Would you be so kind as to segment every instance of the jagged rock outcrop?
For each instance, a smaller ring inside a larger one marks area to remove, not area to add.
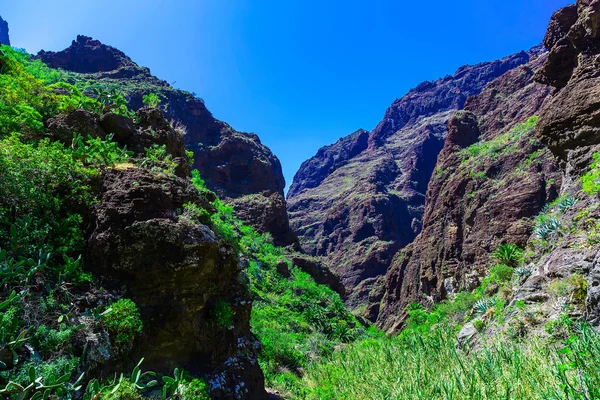
[[[600,323],[600,247],[594,236],[597,224],[600,220],[599,199],[595,195],[582,193],[581,177],[590,167],[594,154],[600,152],[600,66],[600,0],[579,0],[576,4],[564,8],[553,14],[544,43],[550,50],[550,55],[543,68],[535,77],[541,82],[551,84],[555,89],[554,95],[541,111],[537,131],[539,137],[561,161],[564,173],[564,183],[560,193],[578,198],[578,203],[561,218],[561,223],[571,226],[572,234],[557,241],[551,252],[540,259],[533,282],[539,286],[548,285],[553,278],[560,277],[566,278],[578,272],[587,279],[587,293],[584,310],[585,318],[597,327]]]
[[[317,155],[304,163],[294,178],[288,197],[288,210],[292,227],[299,236],[302,247],[311,255],[322,258],[323,262],[339,275],[348,295],[347,303],[354,308],[365,304],[369,297],[379,300],[381,285],[376,280],[385,274],[396,252],[411,242],[420,231],[428,182],[434,169],[437,157],[443,146],[448,118],[457,110],[463,107],[468,97],[480,93],[486,84],[510,70],[528,62],[533,53],[522,52],[498,61],[460,68],[454,76],[448,76],[433,82],[424,82],[397,101],[386,112],[384,118],[371,133],[360,130],[330,146],[322,148]],[[377,315],[375,309],[368,309],[365,314]]]
[[[140,309],[144,327],[141,336],[134,343],[129,359],[137,360],[144,356],[146,368],[169,374],[175,367],[184,368],[193,374],[207,378],[212,397],[226,399],[253,399],[265,396],[263,375],[257,360],[258,341],[250,331],[251,302],[247,286],[243,283],[242,268],[236,249],[201,222],[192,220],[182,212],[184,204],[191,203],[211,211],[210,199],[203,197],[186,177],[190,172],[183,172],[181,177],[128,163],[107,169],[100,175],[97,190],[98,201],[90,212],[85,254],[86,266],[103,282],[103,286],[132,299]],[[166,144],[168,153],[175,159],[185,158],[183,141],[156,109],[140,109],[136,118],[139,123],[121,121],[121,128],[131,125],[134,129],[131,135],[122,135],[120,144],[130,144],[135,157],[144,155],[144,147],[152,138],[158,144]],[[91,119],[86,126],[103,125],[115,117],[105,115],[97,120]],[[55,119],[56,124],[74,119],[67,117]],[[83,118],[79,112],[78,121]]]
[[[10,46],[11,45],[9,35],[9,27],[7,22],[0,17],[0,44],[8,45]]]
[[[161,107],[167,119],[187,133],[184,138],[187,147],[194,152],[195,161],[193,167],[199,170],[208,187],[224,199],[232,202],[244,221],[255,226],[260,232],[271,232],[277,245],[290,245],[297,241],[295,234],[290,230],[283,193],[285,185],[280,162],[255,134],[238,132],[227,124],[214,118],[201,99],[193,94],[173,88],[166,82],[152,76],[149,69],[140,67],[119,50],[85,36],[78,36],[71,46],[60,52],[40,52],[37,57],[52,67],[70,71],[73,82],[86,82],[92,87],[103,85],[109,88],[116,87],[125,92],[131,107],[136,110],[143,107],[143,96],[155,92],[162,102]],[[257,197],[262,201],[262,207],[257,206]]]
[[[448,122],[448,134],[428,188],[422,231],[412,244],[397,254],[385,278],[385,290],[378,319],[378,325],[390,332],[398,330],[406,316],[405,309],[409,303],[417,301],[430,304],[460,290],[473,290],[487,273],[491,253],[501,243],[514,243],[524,248],[530,236],[533,224],[532,220],[542,209],[546,203],[557,197],[562,175],[553,156],[535,136],[535,118],[528,118],[539,113],[550,92],[546,86],[534,82],[535,71],[540,69],[547,56],[541,49],[532,49],[530,62],[506,73],[489,84],[482,93],[467,100],[464,112],[459,112]]]

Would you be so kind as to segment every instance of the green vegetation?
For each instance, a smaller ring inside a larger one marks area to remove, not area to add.
[[[523,258],[523,250],[518,248],[515,244],[501,244],[492,254],[493,258],[500,263],[513,267],[517,266],[521,262]]]
[[[511,151],[511,150],[518,140],[533,130],[537,124],[538,116],[532,116],[527,121],[516,126],[508,132],[504,134],[487,141],[478,142],[460,151],[460,155],[463,159],[463,162],[471,162],[480,159],[488,159],[497,157],[501,152]],[[474,171],[470,173],[476,174]],[[483,178],[486,176],[480,176]]]
[[[441,323],[424,334],[422,330],[406,330],[397,337],[375,340],[369,339],[355,343],[337,352],[323,364],[311,364],[306,372],[303,382],[304,387],[298,387],[296,398],[313,399],[457,399],[591,399],[600,397],[600,372],[597,367],[600,360],[600,337],[590,328],[583,326],[579,328],[579,334],[566,341],[563,348],[548,347],[542,339],[535,339],[522,343],[498,340],[487,343],[483,349],[478,351],[463,351],[456,340],[456,330]]]
[[[133,301],[126,299],[120,299],[114,303],[101,314],[102,321],[106,326],[114,343],[116,353],[123,353],[129,350],[136,335],[141,332],[143,326],[138,308]]]
[[[417,303],[408,307],[409,317],[403,330],[395,337],[369,337],[348,345],[319,361],[310,363],[301,381],[289,389],[295,399],[462,399],[591,399],[600,397],[600,371],[596,366],[600,360],[600,335],[588,326],[576,323],[565,314],[545,325],[545,330],[549,338],[533,335],[522,341],[529,333],[528,325],[536,318],[528,311],[524,301],[516,301],[514,306],[508,307],[500,289],[492,298],[485,296],[494,285],[509,287],[518,284],[512,267],[500,264],[491,268],[490,273],[472,293],[463,292],[427,310]],[[471,321],[481,340],[481,349],[470,349],[468,343],[457,340],[457,333],[466,321]],[[576,274],[560,287],[560,294],[580,299],[584,297],[585,280]],[[503,261],[516,265],[522,261],[522,251],[513,245],[505,245],[498,249]],[[488,327],[495,327],[494,336],[484,336]],[[507,314],[512,314],[510,322],[505,326]],[[519,254],[519,257],[504,257],[508,254]]]
[[[600,154],[597,153],[592,156],[594,160],[590,167],[590,170],[582,177],[583,184],[582,188],[584,192],[590,195],[600,195]]]
[[[149,93],[151,94],[145,95],[143,97],[143,104],[148,107],[154,108],[158,108],[160,104],[160,99],[158,95],[154,93]]]
[[[250,264],[246,272],[249,279],[250,289],[255,298],[253,305],[251,323],[253,331],[261,341],[263,346],[260,356],[260,362],[269,385],[286,390],[298,380],[299,372],[307,367],[310,361],[332,354],[335,347],[341,343],[349,343],[359,338],[367,336],[367,332],[346,309],[339,295],[324,285],[317,285],[310,276],[293,265],[285,256],[282,249],[274,246],[269,235],[261,235],[235,217],[233,208],[217,199],[211,203],[216,211],[210,218],[213,230],[236,246],[242,254],[249,258]],[[192,181],[200,194],[208,195],[209,191],[199,174],[195,169],[192,173]],[[217,303],[215,318],[219,323],[228,325],[226,303],[220,307]],[[285,277],[278,271],[277,264],[284,264],[290,272],[290,278]],[[192,211],[197,215],[203,215],[198,209]]]
[[[154,373],[140,371],[141,361],[131,374],[100,382],[84,373],[90,366],[87,356],[90,349],[80,344],[90,337],[96,338],[99,348],[94,351],[123,358],[142,328],[139,310],[132,300],[117,297],[109,306],[91,306],[82,311],[74,302],[85,294],[104,296],[105,292],[85,269],[85,263],[80,255],[83,249],[83,215],[95,202],[92,188],[101,170],[114,167],[129,160],[132,154],[112,141],[112,135],[102,138],[91,137],[85,138],[73,131],[73,141],[67,146],[44,137],[44,121],[60,113],[66,113],[82,107],[96,113],[109,111],[130,117],[134,114],[127,109],[125,97],[116,89],[94,91],[96,98],[87,97],[78,89],[64,82],[62,73],[51,69],[23,52],[2,45],[0,52],[0,321],[0,396],[4,399],[65,399],[79,398],[82,391],[84,400],[106,399],[137,399],[147,395],[157,383]],[[181,373],[176,385],[168,384],[174,390],[162,399],[208,399],[206,382]],[[150,148],[148,156],[164,163],[168,161],[161,148]],[[165,378],[162,385],[166,387],[169,380]]]

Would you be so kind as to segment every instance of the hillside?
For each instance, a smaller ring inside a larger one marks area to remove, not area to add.
[[[320,150],[300,167],[288,194],[287,211],[280,162],[255,134],[238,132],[212,116],[199,96],[171,87],[117,49],[81,35],[64,51],[33,54],[3,44],[0,48],[0,397],[9,400],[275,400],[410,400],[414,399],[507,400],[600,400],[600,101],[600,1],[581,0],[554,13],[542,45],[495,61],[460,68],[454,75],[421,84],[393,103],[373,132],[361,129]],[[9,31],[0,18],[0,35]]]
[[[288,193],[288,209],[291,225],[298,235],[303,249],[313,256],[319,257],[339,275],[348,295],[347,304],[375,322],[377,318],[382,286],[381,277],[385,274],[396,252],[412,242],[421,229],[427,188],[438,155],[443,148],[447,122],[456,110],[463,108],[468,97],[479,94],[488,83],[536,57],[539,49],[533,49],[529,53],[521,52],[497,61],[462,67],[453,75],[431,82],[424,82],[393,103],[385,113],[384,118],[372,132],[359,131],[319,150],[316,156],[303,163],[296,175]]]

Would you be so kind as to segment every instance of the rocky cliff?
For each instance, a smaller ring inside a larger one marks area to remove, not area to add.
[[[9,30],[8,23],[5,21],[0,17],[0,44],[11,45],[9,35]]]
[[[161,101],[160,106],[167,119],[173,120],[180,130],[186,133],[184,137],[187,148],[194,152],[194,168],[198,169],[209,187],[221,197],[230,201],[245,221],[255,226],[259,231],[272,233],[277,245],[290,245],[296,241],[296,237],[289,227],[283,192],[285,184],[279,161],[255,134],[238,132],[227,124],[214,118],[201,99],[195,95],[175,88],[150,74],[150,69],[140,67],[121,51],[85,36],[78,36],[71,46],[60,52],[42,51],[36,56],[51,67],[68,71],[70,81],[89,91],[94,88],[117,88],[125,93],[130,107],[136,110],[142,107],[144,94],[156,93]]]
[[[377,304],[381,285],[375,285],[378,278],[385,274],[396,252],[411,242],[421,230],[427,186],[446,135],[446,123],[454,112],[463,107],[468,97],[479,94],[487,84],[505,73],[529,62],[536,52],[519,53],[497,61],[462,67],[453,75],[431,82],[424,82],[400,99],[396,100],[386,112],[384,118],[371,133],[361,130],[319,150],[316,156],[303,163],[292,184],[288,196],[288,208],[292,228],[297,232],[303,248],[312,255],[320,257],[339,275],[349,295],[348,302],[353,308],[366,303],[370,293],[373,301]],[[376,318],[377,310],[368,310],[367,315],[372,319]]]
[[[543,331],[543,324],[560,319],[563,314],[574,319],[584,317],[593,324],[598,324],[598,278],[597,269],[598,241],[596,235],[598,200],[595,190],[593,155],[599,151],[600,138],[597,118],[599,77],[596,59],[600,51],[598,36],[600,1],[578,1],[576,5],[565,7],[552,17],[544,43],[550,52],[491,83],[482,94],[469,100],[464,108],[470,112],[456,115],[448,124],[449,133],[428,190],[423,231],[410,246],[396,256],[385,280],[385,291],[378,323],[389,331],[396,331],[405,317],[405,306],[414,300],[425,303],[441,300],[460,289],[473,289],[491,267],[490,253],[501,243],[514,243],[526,249],[526,280],[509,298],[522,301],[530,312],[535,312],[538,317],[526,322],[516,312],[509,319],[529,328]],[[540,115],[525,123],[511,128],[515,123],[526,119],[528,115]],[[582,177],[587,172],[588,183],[587,189],[582,184]],[[556,287],[568,287],[567,297]]]
[[[109,112],[100,116],[81,109],[49,119],[47,124],[50,138],[69,143],[63,132],[74,132],[104,139],[108,132],[114,133],[115,141],[133,151],[132,161],[102,170],[95,185],[97,203],[85,214],[89,226],[85,235],[86,244],[84,254],[86,265],[109,292],[132,299],[140,310],[144,328],[126,354],[113,354],[99,362],[98,368],[104,373],[123,366],[130,367],[131,361],[145,358],[145,367],[168,374],[175,368],[184,368],[192,374],[207,379],[212,397],[233,399],[260,398],[265,395],[263,375],[257,361],[257,350],[261,345],[250,331],[251,300],[247,285],[240,280],[243,269],[235,247],[204,222],[194,220],[185,210],[189,203],[213,212],[209,198],[199,192],[190,181],[183,139],[157,109],[143,108],[136,113],[135,121]],[[144,164],[145,150],[153,145],[165,146],[165,151],[178,166],[173,174],[165,172],[167,166],[160,163]],[[219,316],[218,309],[225,306],[232,315],[226,320]],[[99,301],[90,294],[89,302]]]

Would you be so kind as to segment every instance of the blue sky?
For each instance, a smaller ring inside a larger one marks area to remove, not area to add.
[[[198,93],[216,117],[229,123],[237,130],[256,132],[281,160],[288,186],[301,162],[315,154],[319,147],[329,144],[359,128],[373,129],[392,102],[423,80],[432,80],[454,72],[459,66],[495,59],[533,46],[542,41],[550,16],[555,10],[572,2],[565,0],[442,0],[416,1],[388,0],[170,0],[105,0],[101,1],[59,0],[44,3],[37,0],[5,0],[0,8],[0,15],[9,22],[12,44],[30,51],[64,49],[79,34],[88,35],[121,49],[140,65],[149,67],[154,74],[179,88]]]

